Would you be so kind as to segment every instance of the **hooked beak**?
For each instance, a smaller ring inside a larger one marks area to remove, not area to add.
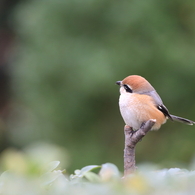
[[[120,86],[121,85],[121,81],[117,81],[116,84]]]

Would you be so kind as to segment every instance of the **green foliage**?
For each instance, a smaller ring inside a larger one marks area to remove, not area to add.
[[[43,155],[48,160],[56,156],[55,151],[62,156],[68,161],[67,154],[63,151],[59,152],[59,147],[57,146],[44,143],[38,144],[29,146],[28,149],[21,151],[11,149],[4,152],[1,156],[1,160],[3,160],[3,164],[7,170],[0,175],[0,194],[5,195],[19,194],[22,195],[30,194],[37,195],[54,195],[68,194],[75,195],[87,194],[100,195],[98,194],[107,195],[115,195],[126,194],[143,195],[168,194],[172,195],[179,194],[195,194],[195,188],[194,184],[195,180],[195,171],[188,171],[177,168],[158,170],[153,166],[140,166],[135,174],[132,174],[125,178],[122,175],[114,164],[107,163],[100,166],[96,165],[92,165],[86,166],[79,170],[75,170],[73,174],[69,175],[61,166],[59,161],[52,161],[45,164],[42,160]],[[38,148],[42,151],[44,150],[45,146],[49,146],[52,150],[44,153],[40,157]],[[33,151],[38,155],[32,155],[31,151]],[[34,168],[32,172],[32,164]]]
[[[100,0],[31,0],[22,2],[16,9],[11,21],[17,34],[18,43],[12,68],[15,109],[10,118],[8,142],[21,148],[34,140],[49,140],[54,143],[64,146],[70,151],[72,162],[70,167],[71,171],[86,164],[101,164],[106,161],[113,162],[122,168],[122,156],[124,142],[123,137],[123,122],[118,110],[118,88],[114,82],[132,74],[138,74],[144,76],[154,85],[172,114],[178,115],[195,120],[195,104],[194,100],[195,90],[194,86],[195,58],[194,52],[195,48],[194,42],[195,38],[195,0],[182,1],[178,0],[171,1],[167,0],[162,1],[156,0],[122,1]],[[162,127],[160,131],[149,133],[138,146],[136,156],[138,162],[147,161],[157,162],[170,167],[177,162],[188,163],[194,154],[195,141],[194,141],[195,131],[193,127],[170,122]]]

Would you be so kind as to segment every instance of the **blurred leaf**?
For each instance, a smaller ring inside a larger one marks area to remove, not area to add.
[[[117,166],[111,163],[105,163],[107,164],[103,164],[99,174],[103,181],[108,181],[114,179],[120,179],[121,175],[117,167],[115,167]]]
[[[85,176],[86,174],[87,173],[93,170],[101,167],[102,166],[94,165],[91,165],[83,167],[81,170],[75,170],[75,174],[70,176],[70,179],[81,178]]]
[[[63,171],[59,170],[56,170],[58,171],[48,172],[46,173],[41,176],[40,178],[42,185],[48,185],[55,181],[58,177],[62,177],[61,176],[65,178],[64,174],[63,176]],[[68,181],[67,179],[66,181]]]
[[[130,175],[127,179],[126,177],[124,181],[125,186],[127,189],[128,190],[132,193],[141,194],[147,193],[147,192],[149,193],[151,189],[151,187],[148,181],[147,182],[147,178],[143,177],[145,176],[141,174],[134,174]]]
[[[45,165],[43,169],[43,173],[51,172],[52,171],[57,168],[60,163],[60,161],[53,161]]]
[[[48,166],[52,166],[50,168],[57,166],[58,163],[61,162],[63,166],[67,166],[68,164],[69,158],[66,149],[62,147],[58,146],[54,144],[43,142],[37,142],[27,146],[24,150],[27,154],[30,159],[36,163],[40,165],[44,165],[48,163],[52,163],[50,162],[53,161],[53,164],[49,164]]]
[[[87,172],[84,174],[85,178],[87,178],[88,181],[93,182],[100,182],[101,180],[99,176],[100,175],[95,174],[97,173],[91,172]]]
[[[29,167],[29,163],[28,159],[22,151],[19,151],[13,148],[9,148],[11,149],[7,149],[4,151],[3,152],[1,156],[1,166],[4,170],[8,170],[12,172],[14,172],[18,174],[26,174],[28,171]]]

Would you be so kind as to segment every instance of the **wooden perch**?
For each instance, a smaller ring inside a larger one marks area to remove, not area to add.
[[[135,131],[130,127],[126,125],[125,125],[124,129],[125,139],[124,160],[124,177],[131,173],[135,172],[136,168],[135,161],[135,147],[138,142],[149,132],[155,123],[157,121],[154,119],[150,119],[152,120],[149,120],[145,123],[141,125],[140,129],[139,129],[136,131]]]

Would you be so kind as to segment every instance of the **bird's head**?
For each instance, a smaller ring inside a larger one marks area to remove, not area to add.
[[[154,90],[154,89],[150,83],[144,78],[140,76],[136,75],[131,75],[125,78],[121,81],[117,81],[116,84],[118,84],[120,87],[120,92],[121,94],[126,93],[138,93],[140,94],[147,93]]]

